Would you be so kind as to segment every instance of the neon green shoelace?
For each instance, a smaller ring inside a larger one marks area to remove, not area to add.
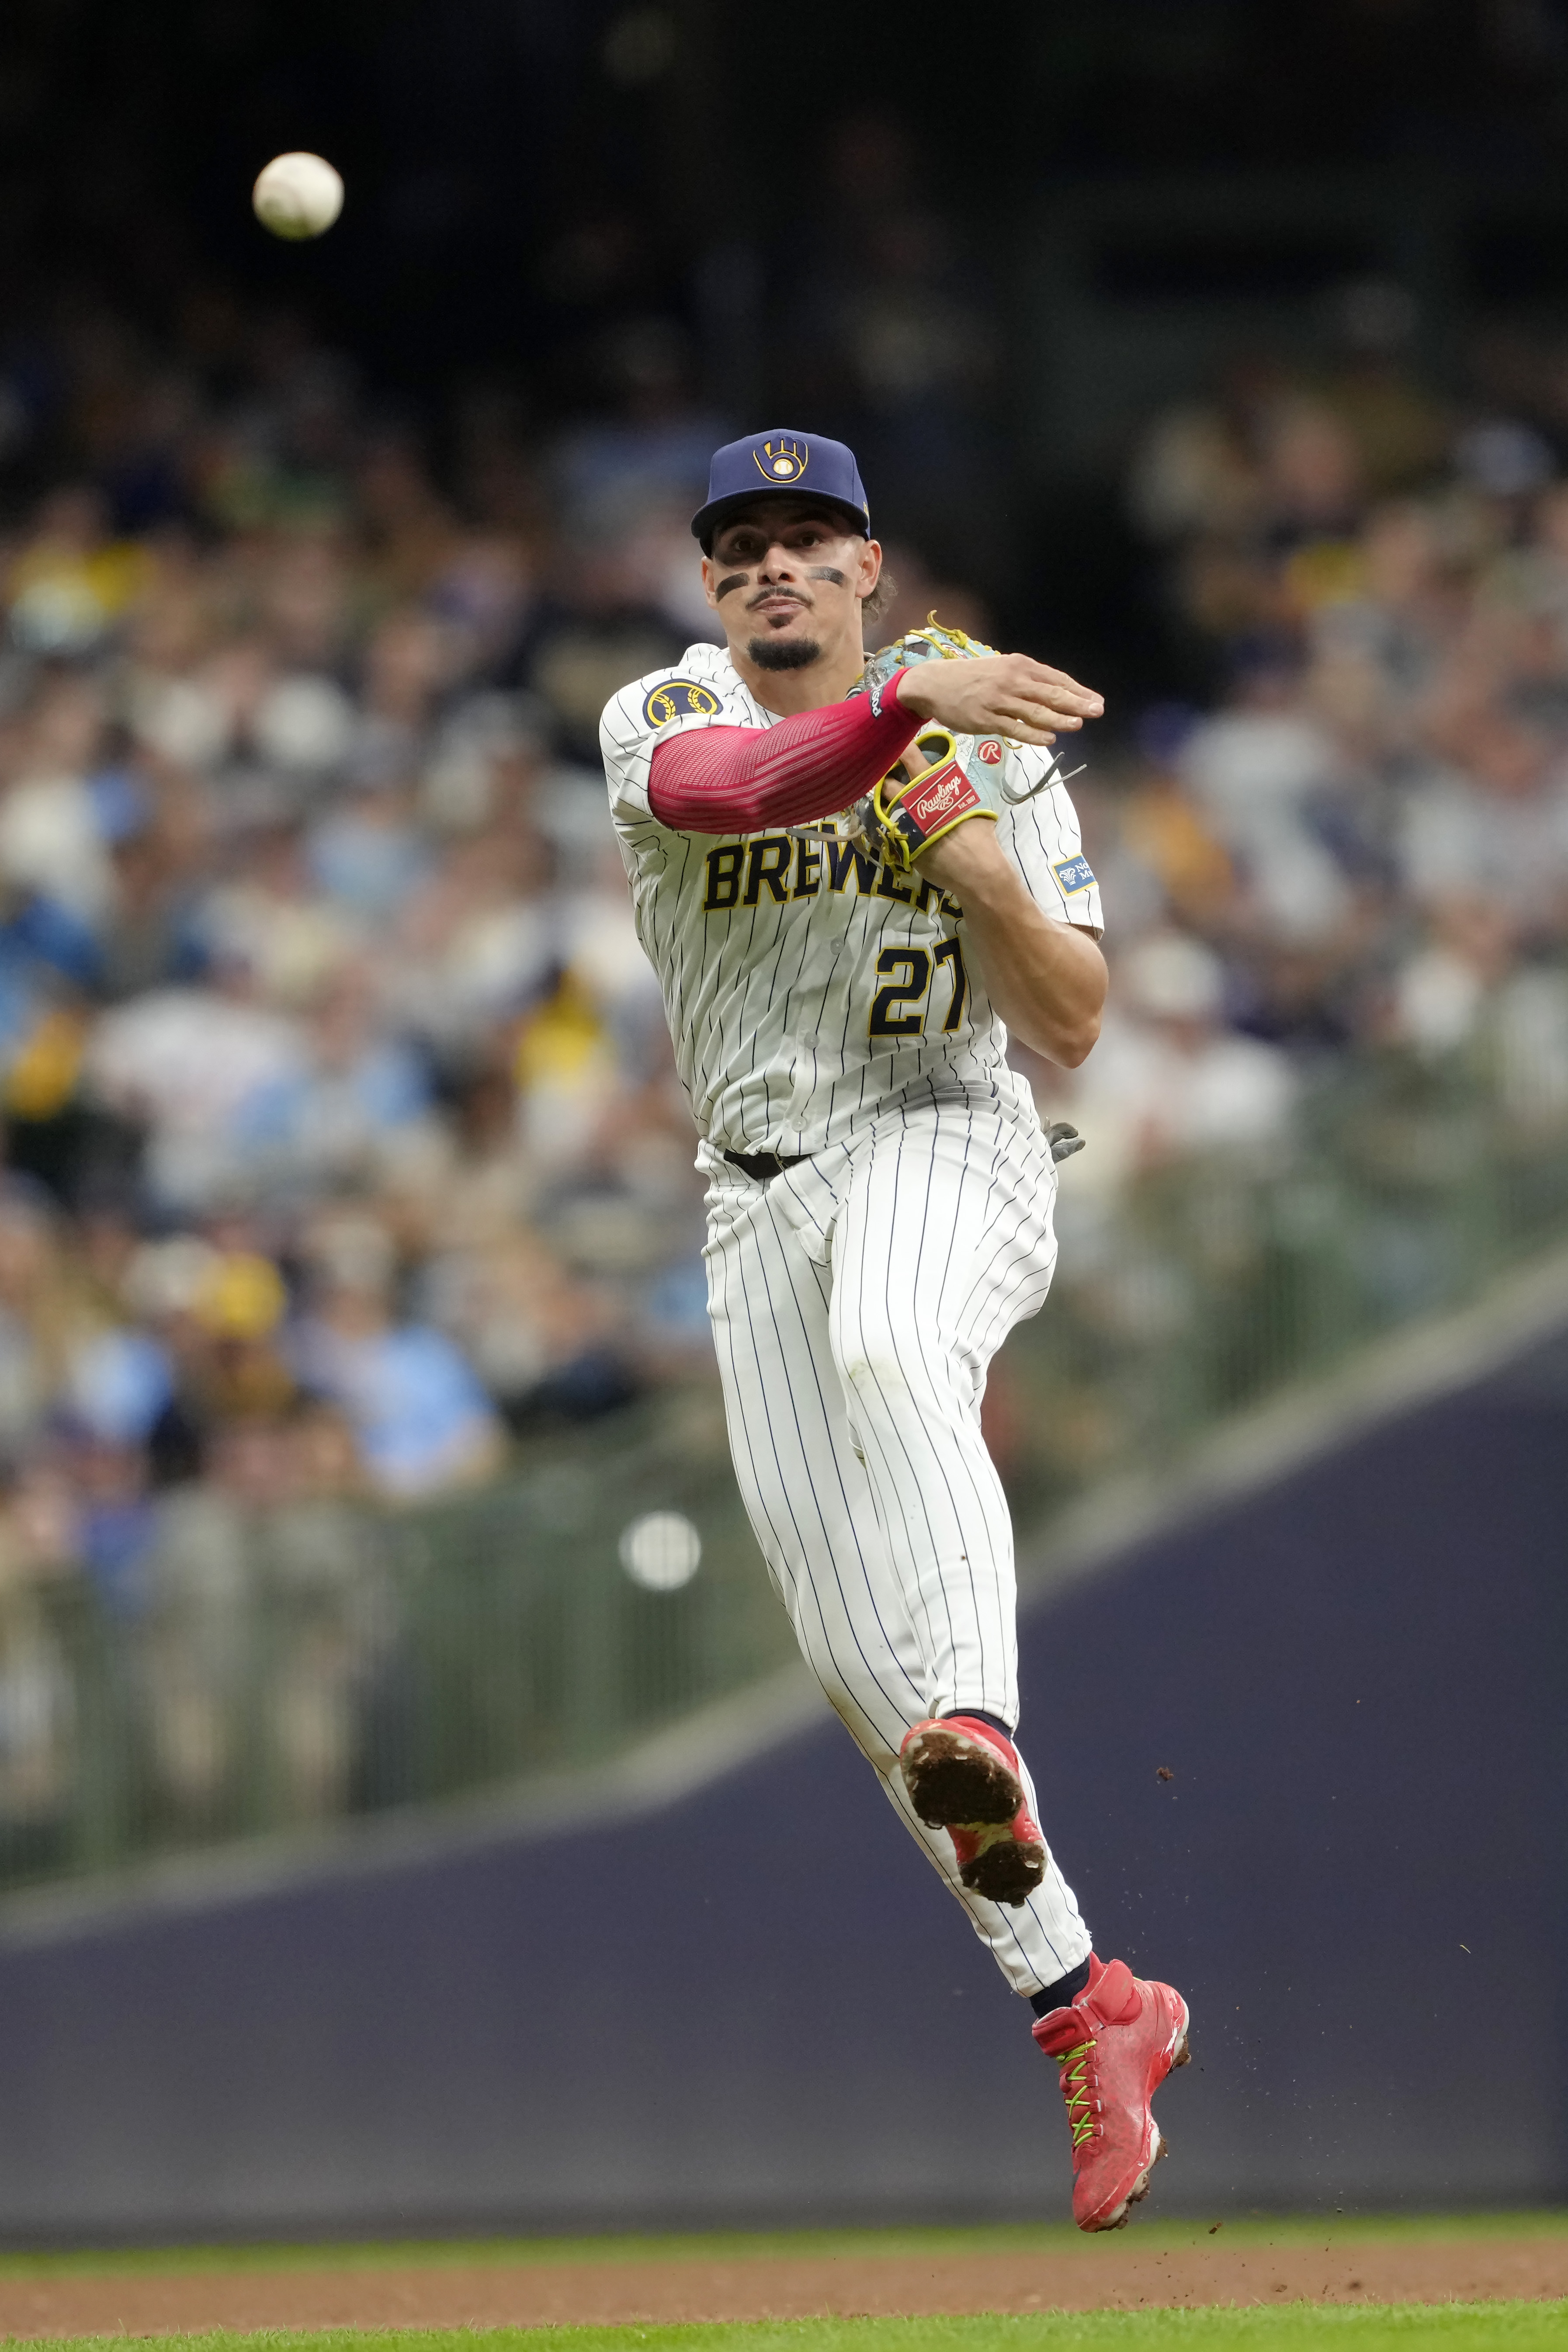
[[[1087,2076],[1088,2064],[1095,2047],[1093,2041],[1088,2041],[1063,2054],[1059,2062],[1063,2092],[1072,2132],[1072,2146],[1075,2151],[1096,2133],[1097,2122]]]

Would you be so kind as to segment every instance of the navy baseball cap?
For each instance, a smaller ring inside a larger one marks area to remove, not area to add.
[[[853,453],[842,443],[793,430],[776,429],[726,444],[712,455],[707,501],[692,519],[691,530],[708,553],[718,525],[769,490],[817,498],[843,512],[855,530],[870,537],[868,505]]]

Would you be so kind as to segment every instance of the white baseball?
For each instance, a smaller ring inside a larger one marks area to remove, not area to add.
[[[319,236],[333,225],[342,209],[344,192],[342,178],[331,163],[309,152],[292,152],[277,156],[260,172],[253,189],[253,207],[259,221],[275,236],[292,242]]]

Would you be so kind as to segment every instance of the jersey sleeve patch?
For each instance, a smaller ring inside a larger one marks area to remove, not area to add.
[[[1069,898],[1095,887],[1096,877],[1086,857],[1081,854],[1054,862],[1052,868],[1064,897]]]
[[[661,682],[649,690],[643,702],[642,716],[646,724],[657,730],[678,719],[692,715],[717,716],[722,710],[720,699],[710,688],[690,679],[678,677]]]

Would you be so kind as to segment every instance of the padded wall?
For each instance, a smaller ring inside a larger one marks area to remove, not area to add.
[[[625,1829],[526,1837],[205,1907],[84,1924],[0,1948],[0,2235],[21,2238],[487,2227],[519,2229],[1063,2211],[1068,2171],[1053,2073],[1028,2042],[1026,2011],[1004,1989],[834,1721],[827,1719],[725,1780]],[[1053,1837],[1101,1948],[1172,1977],[1192,1998],[1196,2061],[1161,2098],[1175,2158],[1156,2176],[1160,2201],[1195,2209],[1543,2200],[1568,2192],[1564,1753],[1568,1719],[1568,1338],[1132,1553],[1026,1620],[1025,1732]]]

